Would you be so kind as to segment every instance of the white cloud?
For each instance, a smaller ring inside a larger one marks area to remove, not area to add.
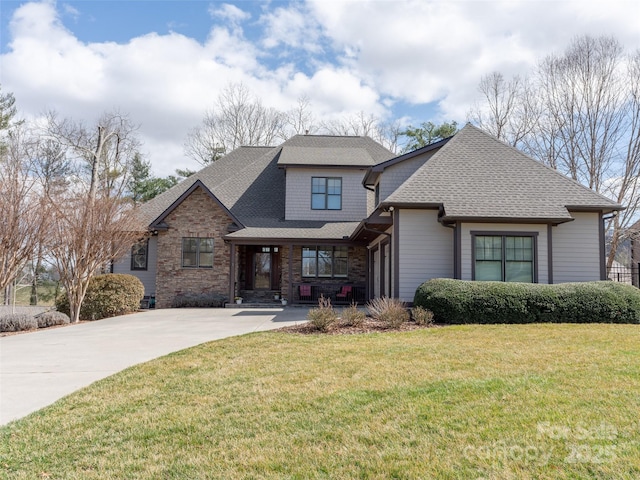
[[[273,12],[269,12],[261,16],[260,20],[265,26],[265,37],[263,40],[263,44],[266,48],[271,49],[281,46],[290,47],[296,49],[302,49],[307,52],[314,53],[318,53],[322,51],[320,43],[320,32],[317,23],[308,10],[304,9],[297,5],[288,8],[278,7]]]
[[[335,118],[345,115],[350,115],[363,111],[369,114],[384,115],[384,110],[378,103],[379,97],[374,89],[366,85],[348,69],[337,69],[328,65],[316,71],[311,77],[301,73],[296,73],[287,88],[297,98],[305,96],[316,106],[317,114],[323,118]]]
[[[218,18],[232,22],[236,24],[251,18],[250,13],[244,11],[234,5],[225,3],[218,7],[212,4],[209,8],[209,14],[214,18]]]
[[[68,15],[77,20],[80,16],[80,11],[71,5],[65,2],[62,6],[64,13]]]
[[[562,51],[574,36],[612,34],[630,50],[640,47],[640,32],[636,26],[640,13],[640,1],[581,2],[567,1],[457,1],[449,2],[414,0],[382,1],[310,0],[306,3],[263,3],[260,19],[249,22],[251,15],[239,5],[213,3],[209,10],[213,22],[205,43],[177,33],[142,35],[122,44],[111,42],[83,43],[61,23],[60,14],[83,15],[83,11],[66,13],[64,3],[59,8],[53,2],[27,3],[16,9],[11,20],[9,50],[0,57],[2,64],[2,89],[14,92],[21,112],[34,117],[49,107],[79,120],[94,121],[104,111],[116,109],[129,113],[133,122],[140,124],[140,134],[157,174],[168,175],[177,167],[197,167],[183,156],[182,145],[188,130],[199,123],[206,109],[212,106],[220,91],[231,82],[242,82],[268,105],[286,111],[303,95],[309,99],[318,120],[363,112],[384,117],[393,114],[415,124],[425,121],[457,120],[463,122],[476,94],[480,77],[496,69],[508,75],[526,72],[544,55]],[[413,104],[418,107],[431,102],[431,117],[408,118],[396,105]]]
[[[587,2],[565,1],[509,1],[477,2],[469,1],[447,2],[412,0],[400,2],[368,1],[339,1],[309,0],[310,9],[337,50],[341,52],[340,59],[357,76],[364,79],[383,96],[388,95],[411,103],[440,102],[447,117],[465,110],[455,99],[466,101],[475,91],[481,76],[495,70],[511,75],[528,71],[538,59],[554,51],[563,50],[573,37],[580,35],[614,35],[631,49],[640,46],[640,32],[637,27],[637,20],[640,16],[640,2],[632,1]]]

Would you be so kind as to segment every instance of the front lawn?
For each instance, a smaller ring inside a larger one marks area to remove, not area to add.
[[[537,325],[456,326],[406,332],[332,336],[265,332],[209,343],[133,368],[91,386],[31,416],[0,429],[0,478],[94,479],[315,478],[579,479],[640,479],[640,327],[632,325]]]

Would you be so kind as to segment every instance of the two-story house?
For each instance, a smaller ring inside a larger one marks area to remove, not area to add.
[[[441,277],[465,279],[553,283],[604,279],[604,217],[623,207],[550,169],[469,124],[452,137],[398,157],[368,137],[297,135],[277,147],[240,147],[140,208],[149,229],[150,237],[132,248],[131,254],[114,265],[114,272],[135,274],[143,281],[147,295],[155,295],[158,308],[169,307],[177,294],[212,292],[264,301],[279,292],[291,302],[316,302],[320,294],[345,303],[386,295],[412,301],[416,287],[427,279]]]

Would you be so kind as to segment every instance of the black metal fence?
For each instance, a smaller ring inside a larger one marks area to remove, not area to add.
[[[629,267],[620,265],[614,265],[608,269],[608,278],[611,280],[616,282],[629,284],[640,288],[640,263]]]
[[[302,283],[293,283],[293,302],[298,303],[317,304],[320,296],[331,299],[333,305],[347,305],[353,302],[356,302],[361,305],[365,303],[366,299],[366,289],[365,285],[341,283],[320,284]]]

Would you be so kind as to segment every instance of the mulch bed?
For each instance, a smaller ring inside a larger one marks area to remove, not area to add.
[[[317,330],[314,326],[309,323],[285,327],[275,331],[293,334],[306,335],[344,335],[387,332],[402,332],[436,327],[436,325],[419,325],[413,322],[404,323],[396,328],[390,328],[384,323],[368,317],[360,326],[349,326],[343,325],[338,321],[325,332]]]

